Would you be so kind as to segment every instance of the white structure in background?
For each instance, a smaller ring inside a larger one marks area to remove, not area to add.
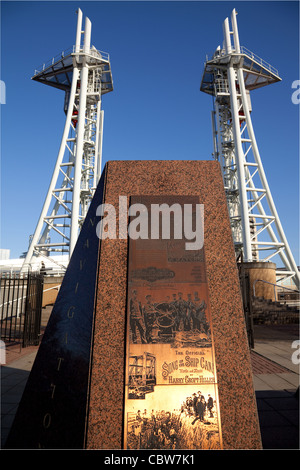
[[[56,255],[47,257],[41,256],[32,258],[32,262],[30,265],[30,271],[40,271],[42,267],[42,261],[44,265],[47,273],[47,274],[53,276],[59,276],[64,275],[67,266],[69,261],[69,258],[67,254],[63,255]],[[24,261],[24,258],[13,258],[15,259],[0,260],[0,275],[9,275],[20,273],[22,269]],[[22,274],[26,275],[27,271],[25,270]]]
[[[0,249],[0,261],[3,260],[9,260],[10,256],[10,249]]]
[[[101,101],[102,95],[112,91],[113,87],[109,55],[96,49],[91,43],[91,23],[89,19],[85,18],[85,28],[82,32],[82,12],[79,8],[75,45],[71,51],[66,51],[36,72],[32,79],[65,91],[65,98],[64,109],[66,116],[64,131],[55,167],[47,194],[36,229],[22,267],[22,271],[26,271],[37,261],[36,256],[40,262],[52,252],[59,253],[67,253],[69,259],[74,249],[80,229],[87,213],[92,198],[101,174],[102,145],[103,129],[103,112],[101,108]]]
[[[234,9],[231,16],[231,31],[229,24],[229,18],[225,19],[223,26],[224,41],[223,46],[217,48],[212,58],[206,61],[203,75],[200,90],[214,96],[214,109],[212,113],[213,139],[214,150],[213,157],[221,163],[232,231],[237,257],[241,257],[244,262],[261,261],[270,261],[275,255],[279,255],[286,270],[278,272],[283,277],[292,277],[298,289],[300,283],[299,272],[286,238],[271,194],[263,167],[254,132],[250,115],[251,111],[250,91],[281,80],[278,71],[244,47],[240,46],[236,16],[237,14]]]

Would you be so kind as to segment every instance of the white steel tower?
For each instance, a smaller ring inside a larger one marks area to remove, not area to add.
[[[64,52],[58,57],[54,58],[39,71],[36,71],[32,79],[45,84],[65,91],[64,110],[66,114],[66,121],[56,163],[45,201],[28,251],[22,267],[23,271],[28,269],[35,256],[48,256],[51,252],[66,253],[71,257],[81,227],[101,174],[103,123],[103,110],[101,110],[101,101],[102,95],[112,91],[113,87],[109,55],[105,52],[101,52],[91,45],[91,21],[85,17],[85,28],[82,32],[82,11],[78,9],[77,29],[75,46],[70,50]]]
[[[241,258],[244,262],[261,261],[267,261],[279,254],[284,266],[284,271],[277,271],[285,278],[292,277],[298,289],[300,284],[299,272],[286,238],[274,203],[263,167],[251,120],[251,110],[250,91],[281,80],[277,70],[248,50],[240,44],[236,17],[237,13],[233,9],[231,17],[231,31],[228,17],[223,24],[224,43],[222,47],[217,48],[212,58],[206,60],[200,90],[213,96],[214,106],[212,113],[213,139],[214,150],[213,157],[221,164],[233,237],[237,258]]]

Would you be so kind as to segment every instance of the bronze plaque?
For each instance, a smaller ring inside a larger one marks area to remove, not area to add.
[[[198,197],[184,196],[131,196],[130,205],[133,209],[129,221],[129,248],[128,261],[126,371],[124,422],[124,448],[129,449],[222,449],[222,443],[217,382],[214,351],[214,346],[205,258],[205,244],[201,243],[200,231],[204,234],[203,219],[197,217],[203,208]],[[160,219],[152,218],[154,206],[157,214],[157,204],[165,211]],[[192,240],[188,227],[190,221],[190,228],[199,238],[197,244],[187,246]],[[160,225],[153,227],[159,219]],[[133,221],[133,228],[130,232],[130,225]],[[149,229],[145,233],[146,223]]]

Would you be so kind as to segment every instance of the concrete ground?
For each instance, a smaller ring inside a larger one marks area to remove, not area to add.
[[[299,340],[299,325],[287,325],[263,326],[255,326],[255,345],[251,353],[253,373],[253,380],[256,396],[263,447],[265,449],[299,449],[299,367],[296,363],[297,356],[294,341]],[[14,416],[37,352],[38,347],[31,347],[23,349],[17,347],[7,352],[6,364],[1,367],[1,446],[3,446],[13,421]],[[45,311],[45,315],[50,312]]]
[[[256,325],[254,336],[255,340],[254,349],[251,353],[252,359],[253,379],[256,396],[263,448],[268,449],[299,449],[299,371],[300,345],[293,343],[299,339],[299,325]]]

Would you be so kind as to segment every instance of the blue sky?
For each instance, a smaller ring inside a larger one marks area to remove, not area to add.
[[[64,92],[30,80],[36,68],[75,43],[77,7],[92,20],[92,42],[96,48],[110,53],[114,87],[114,91],[103,97],[103,107],[105,111],[103,153],[104,164],[107,160],[173,159],[210,160],[212,151],[211,111],[212,105],[211,97],[199,91],[206,53],[210,56],[222,41],[222,24],[233,8],[237,8],[240,42],[279,70],[282,82],[255,91],[251,94],[253,123],[264,167],[280,218],[295,258],[299,265],[299,106],[292,103],[292,82],[299,79],[299,2],[282,1],[243,1],[141,2],[114,1],[22,2],[1,2],[1,78],[6,84],[6,104],[1,104],[1,232],[0,247],[10,249],[12,259],[27,249],[29,236],[34,232],[54,167],[62,134],[65,116],[63,110]]]

